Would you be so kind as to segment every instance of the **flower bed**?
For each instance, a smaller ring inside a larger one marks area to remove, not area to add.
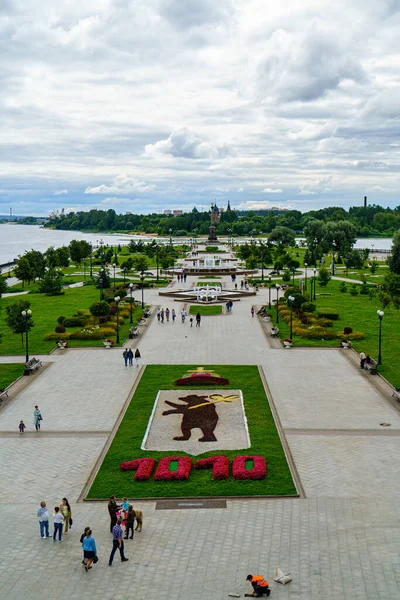
[[[192,459],[188,457],[163,457],[160,461],[154,476],[154,481],[170,481],[175,480],[180,481],[188,479],[191,471],[192,465]],[[178,467],[176,471],[170,471],[171,462],[178,462]]]
[[[134,460],[125,462],[120,464],[120,469],[123,471],[137,470],[135,474],[134,479],[138,481],[145,481],[149,479],[151,475],[154,468],[156,462],[154,458],[140,458]]]
[[[260,456],[238,456],[234,458],[232,468],[233,478],[239,480],[246,480],[250,479],[255,480],[265,479],[267,473],[266,462],[264,457]],[[253,461],[253,465],[252,469],[246,469],[246,461]]]
[[[212,478],[215,480],[226,480],[229,476],[229,461],[227,457],[221,455],[198,460],[195,465],[195,469],[207,469],[212,468]]]

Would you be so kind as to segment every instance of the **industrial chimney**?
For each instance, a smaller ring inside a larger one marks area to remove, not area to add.
[[[364,196],[364,208],[368,207],[367,206],[367,196]]]

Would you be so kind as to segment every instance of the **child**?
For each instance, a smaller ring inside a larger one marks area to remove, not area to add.
[[[81,536],[80,538],[80,542],[82,546],[82,544],[84,539],[87,535],[87,534],[90,530],[90,527],[86,526],[88,527],[85,527],[84,531]],[[85,565],[86,565],[86,561],[85,557],[82,561],[82,564]]]
[[[127,499],[128,498],[123,498],[122,506],[125,511],[128,511],[129,507],[129,503]]]
[[[23,434],[25,429],[26,429],[26,427],[22,419],[19,424],[19,428],[20,434]]]

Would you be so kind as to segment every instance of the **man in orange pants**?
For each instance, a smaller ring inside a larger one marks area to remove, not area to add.
[[[254,590],[253,595],[257,597],[262,597],[263,595],[270,596],[270,589],[267,581],[263,577],[258,575],[254,576],[249,574],[246,579],[250,582]]]

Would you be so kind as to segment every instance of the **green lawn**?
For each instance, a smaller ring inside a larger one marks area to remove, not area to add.
[[[221,282],[217,281],[198,281],[197,284],[197,286],[207,286],[205,285],[213,286],[217,285]]]
[[[365,339],[351,342],[357,352],[363,351],[377,360],[378,356],[378,345],[379,323],[377,312],[381,307],[377,299],[372,300],[366,295],[359,295],[354,297],[349,294],[350,284],[346,293],[341,293],[339,289],[340,281],[331,281],[326,288],[320,288],[317,284],[317,295],[316,304],[317,308],[332,308],[338,311],[339,319],[333,323],[332,331],[342,331],[347,326],[352,327],[353,331],[362,331],[365,335]],[[400,312],[390,304],[386,309],[382,325],[382,364],[378,371],[396,387],[400,387]],[[339,347],[339,340],[315,340],[303,338],[293,335],[294,346],[306,346]],[[289,336],[289,326],[280,317],[279,326],[281,340]],[[276,320],[276,311],[274,307],[269,311]],[[318,296],[319,293],[331,293],[331,296]]]
[[[29,332],[29,344],[30,354],[47,353],[53,349],[56,341],[47,341],[43,339],[45,334],[53,332],[57,324],[57,318],[61,315],[65,317],[71,316],[79,309],[88,308],[95,301],[99,300],[99,291],[94,285],[76,288],[66,289],[64,294],[59,296],[48,296],[41,294],[31,294],[24,296],[4,298],[0,298],[0,333],[4,333],[0,347],[0,354],[24,354],[24,347],[21,343],[21,335],[13,334],[5,323],[5,307],[21,299],[27,299],[31,304],[32,315],[35,325]],[[69,340],[69,346],[103,346],[102,340]],[[128,317],[120,328],[120,335],[121,343],[127,338],[130,326]],[[139,306],[133,313],[135,325],[142,314],[142,310]]]
[[[195,315],[198,313],[203,316],[207,316],[216,315],[222,314],[222,306],[218,305],[212,305],[208,306],[202,305],[191,305],[190,308],[189,313],[193,315]]]
[[[123,472],[118,468],[121,462],[147,456],[159,459],[164,456],[188,456],[182,452],[157,452],[141,450],[141,446],[157,394],[159,389],[183,389],[175,387],[174,382],[188,370],[198,366],[152,365],[147,367],[97,475],[88,494],[89,499],[110,497],[114,493],[122,497],[137,498],[156,497],[274,495],[292,495],[297,493],[295,488],[258,370],[257,366],[211,366],[220,376],[228,378],[230,382],[226,389],[241,389],[243,393],[245,411],[251,439],[251,448],[239,451],[212,451],[201,454],[197,459],[222,454],[230,459],[239,455],[263,455],[267,462],[267,476],[265,480],[255,481],[236,481],[230,475],[229,479],[222,481],[213,481],[210,471],[192,471],[188,481],[184,482],[174,481],[157,482],[152,479],[142,482],[135,481],[133,472]],[[192,388],[202,389],[201,385]]]
[[[24,371],[24,364],[0,364],[0,389],[4,389],[21,376],[23,375]]]

